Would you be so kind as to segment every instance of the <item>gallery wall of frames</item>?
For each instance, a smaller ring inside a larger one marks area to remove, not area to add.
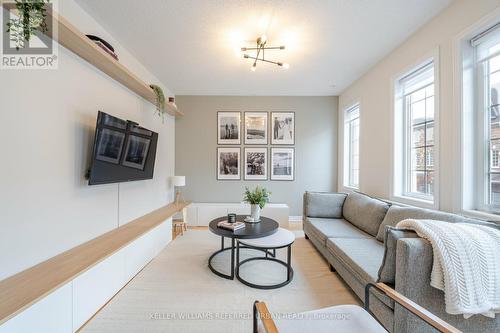
[[[278,181],[293,181],[295,173],[295,112],[273,112],[261,111],[257,112],[219,111],[217,115],[217,180],[254,180],[263,181],[267,180]]]

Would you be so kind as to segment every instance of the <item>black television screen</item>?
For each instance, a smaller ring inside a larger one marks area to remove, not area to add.
[[[89,185],[104,184],[149,179],[153,178],[156,151],[158,134],[145,128],[139,127],[137,123],[120,119],[100,111],[97,117],[97,122],[94,141],[91,165],[89,172]]]

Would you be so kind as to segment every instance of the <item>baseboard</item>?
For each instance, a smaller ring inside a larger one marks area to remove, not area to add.
[[[289,216],[289,222],[294,223],[302,222],[303,219],[302,216]]]

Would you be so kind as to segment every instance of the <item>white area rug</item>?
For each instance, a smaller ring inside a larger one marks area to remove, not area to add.
[[[278,313],[300,312],[340,304],[359,304],[356,297],[336,274],[329,271],[328,265],[310,243],[304,239],[303,231],[295,231],[297,238],[292,248],[292,265],[295,271],[293,281],[283,288],[271,290],[260,290],[247,287],[237,280],[228,280],[218,277],[210,271],[207,265],[208,256],[220,248],[220,238],[206,230],[190,230],[182,236],[176,238],[88,323],[80,332],[219,332],[251,332],[252,323],[251,318],[252,303],[256,300],[266,301],[271,312]],[[253,282],[272,284],[286,279],[285,268],[277,263],[257,261],[244,264],[240,274]],[[223,269],[229,269],[229,250],[226,257],[217,259],[215,264]],[[279,250],[278,258],[286,259],[286,250]],[[226,246],[230,245],[230,240],[226,240]]]

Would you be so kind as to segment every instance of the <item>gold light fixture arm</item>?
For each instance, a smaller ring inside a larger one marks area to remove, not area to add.
[[[257,46],[255,47],[242,47],[241,50],[242,52],[249,51],[256,51],[256,56],[251,56],[248,54],[244,54],[244,58],[254,60],[251,68],[252,72],[256,70],[257,62],[260,61],[277,65],[286,69],[290,66],[285,63],[280,62],[272,61],[265,59],[265,50],[284,50],[286,46],[267,47],[265,46],[267,42],[267,37],[264,35],[258,38],[257,38],[256,42]]]

